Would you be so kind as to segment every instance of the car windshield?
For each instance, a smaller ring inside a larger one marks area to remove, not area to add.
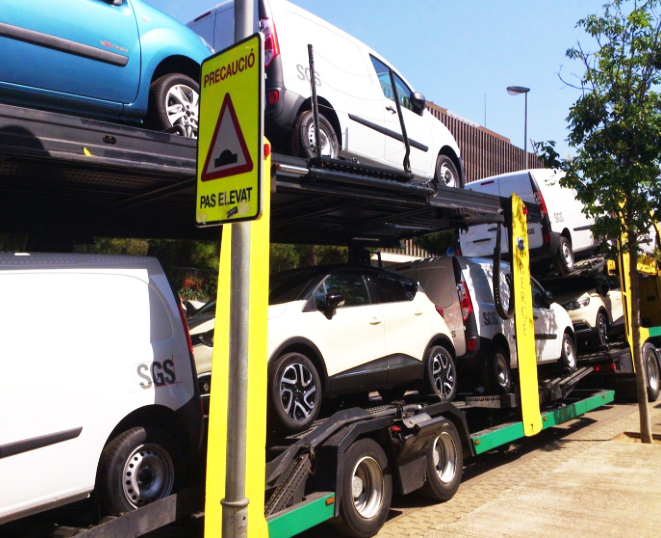
[[[313,267],[275,274],[271,277],[270,282],[269,305],[281,304],[301,299],[305,292],[313,282],[318,281],[319,277],[327,272],[325,270]]]

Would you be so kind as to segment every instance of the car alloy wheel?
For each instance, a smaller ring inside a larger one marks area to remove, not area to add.
[[[608,324],[607,319],[604,313],[600,311],[597,316],[596,324],[597,326],[598,339],[600,345],[608,345]]]
[[[449,399],[454,393],[456,389],[456,378],[455,367],[451,357],[446,353],[438,352],[433,355],[432,362],[432,371],[433,381],[437,391],[441,396],[443,400]]]
[[[180,126],[184,129],[186,138],[197,138],[198,128],[199,104],[199,93],[190,87],[182,84],[178,84],[171,87],[167,92],[165,98],[165,108],[170,125],[175,126]]]
[[[286,367],[281,377],[280,386],[280,397],[284,410],[289,416],[295,420],[304,420],[309,418],[313,414],[316,409],[316,394],[317,388],[311,371],[304,364],[298,363],[294,363]]]

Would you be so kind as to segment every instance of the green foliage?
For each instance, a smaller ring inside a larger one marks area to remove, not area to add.
[[[270,244],[270,270],[271,274],[282,271],[299,267],[340,263],[347,263],[348,249],[345,247],[310,245]]]
[[[27,236],[20,234],[0,234],[0,252],[18,252],[26,250],[27,240]]]
[[[125,238],[95,238],[93,244],[88,244],[76,245],[73,252],[82,253],[107,254],[120,255],[143,256],[147,254],[150,240]]]
[[[582,93],[570,110],[568,118],[570,134],[567,141],[577,152],[576,157],[561,162],[552,142],[538,144],[538,149],[548,166],[560,166],[567,174],[559,183],[577,190],[579,199],[586,207],[586,213],[599,218],[594,232],[608,239],[617,239],[628,232],[628,242],[622,246],[626,251],[635,252],[642,235],[648,230],[654,215],[661,216],[661,184],[659,180],[661,160],[661,97],[656,90],[661,81],[660,0],[637,1],[613,0],[603,8],[603,15],[591,15],[579,21],[578,26],[594,39],[599,47],[596,52],[585,52],[580,44],[567,51],[567,57],[581,62],[585,72],[578,86]]]
[[[448,230],[449,231],[440,232],[427,235],[420,237],[414,239],[414,244],[424,249],[431,254],[437,256],[445,255],[449,247],[454,246],[456,241],[454,231]]]

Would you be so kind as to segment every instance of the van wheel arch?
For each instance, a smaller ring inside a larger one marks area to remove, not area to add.
[[[439,156],[443,155],[449,157],[456,168],[459,178],[459,183],[458,188],[465,188],[465,178],[461,164],[460,160],[452,147],[445,145],[447,146],[443,146],[439,152]]]
[[[330,102],[321,96],[317,96],[317,100],[319,105],[319,114],[323,116],[328,120],[335,131],[338,141],[340,149],[343,147],[342,133],[339,118],[334,108]],[[296,117],[305,111],[312,110],[312,102],[311,98],[307,98],[302,104],[296,114]]]

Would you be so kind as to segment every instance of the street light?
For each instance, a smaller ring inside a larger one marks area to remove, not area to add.
[[[527,95],[530,90],[529,88],[518,86],[511,86],[507,88],[507,92],[511,95],[525,94],[525,108],[524,131],[524,169],[528,169],[527,156]]]

